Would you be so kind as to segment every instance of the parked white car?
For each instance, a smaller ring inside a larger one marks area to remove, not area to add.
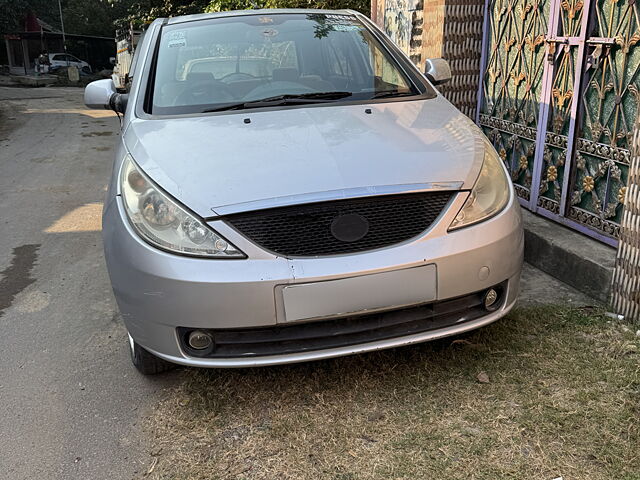
[[[92,73],[92,69],[90,65],[85,61],[81,60],[74,56],[69,54],[63,53],[49,53],[49,63],[50,61],[49,71],[54,71],[59,68],[70,66],[75,66],[81,71],[85,73]]]

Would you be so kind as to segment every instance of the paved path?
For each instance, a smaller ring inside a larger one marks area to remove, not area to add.
[[[152,379],[142,377],[130,366],[124,329],[118,317],[105,268],[100,237],[100,211],[112,162],[113,146],[119,131],[118,118],[106,111],[88,111],[82,104],[82,90],[74,88],[49,88],[33,89],[0,87],[0,479],[128,479],[145,470],[149,456],[141,434],[140,419],[179,373]]]

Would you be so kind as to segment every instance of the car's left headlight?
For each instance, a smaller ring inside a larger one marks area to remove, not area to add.
[[[245,258],[244,254],[232,244],[215,232],[201,220],[179,205],[163,192],[137,167],[130,155],[127,155],[121,168],[121,192],[126,212],[134,229],[141,237],[159,248],[173,252],[194,256],[216,258]]]
[[[510,182],[501,160],[492,146],[487,146],[485,152],[483,163],[480,174],[468,198],[450,226],[449,231],[474,224],[489,218],[495,215],[505,208],[509,200],[511,188]]]

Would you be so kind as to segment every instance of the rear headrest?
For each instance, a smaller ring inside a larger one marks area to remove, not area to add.
[[[299,71],[295,68],[275,68],[272,73],[272,81],[286,81],[290,82],[293,81],[297,81],[300,75]]]
[[[215,79],[211,72],[189,72],[186,78],[187,82],[213,82]]]

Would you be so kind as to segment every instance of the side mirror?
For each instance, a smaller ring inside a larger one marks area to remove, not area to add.
[[[446,83],[451,80],[452,76],[451,69],[448,62],[440,57],[435,59],[427,59],[425,63],[425,74],[431,83],[435,85],[440,85]]]
[[[97,109],[111,109],[118,113],[124,114],[126,110],[128,95],[117,93],[114,85],[112,79],[102,79],[90,83],[86,86],[84,94],[84,103],[88,108]]]

